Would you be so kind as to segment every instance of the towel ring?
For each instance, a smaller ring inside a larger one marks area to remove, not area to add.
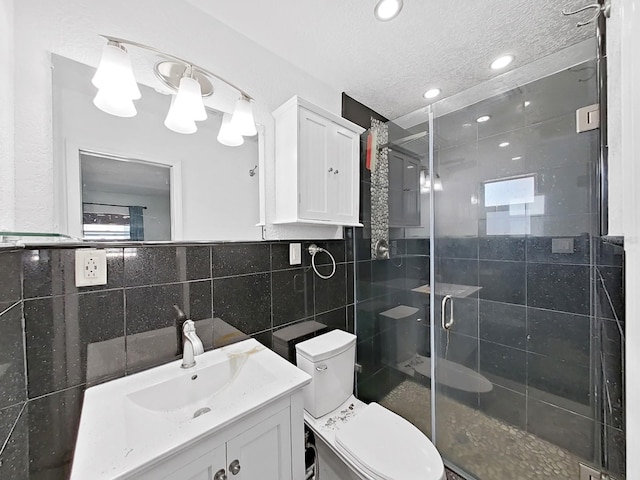
[[[316,244],[312,244],[308,247],[308,251],[311,256],[312,264],[313,269],[317,276],[323,279],[330,279],[335,274],[336,270],[336,264],[335,259],[329,251],[317,246]],[[332,261],[332,272],[328,275],[324,275],[320,273],[317,269],[315,262],[315,258],[316,254],[321,252],[325,252],[331,259]]]

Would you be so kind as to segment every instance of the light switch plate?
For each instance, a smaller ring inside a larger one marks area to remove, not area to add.
[[[301,263],[301,243],[292,243],[290,244],[289,245],[289,255],[290,265],[300,265]]]
[[[107,285],[107,273],[106,250],[102,249],[79,249],[75,251],[75,281],[76,287],[103,285]]]

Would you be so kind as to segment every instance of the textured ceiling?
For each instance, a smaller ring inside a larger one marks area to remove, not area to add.
[[[387,117],[393,119],[424,106],[428,102],[421,96],[427,88],[436,87],[442,88],[441,98],[455,94],[496,75],[488,66],[494,58],[506,53],[515,54],[516,60],[511,68],[526,64],[594,35],[593,27],[575,28],[576,19],[562,16],[561,9],[585,5],[586,0],[405,0],[403,10],[396,19],[384,23],[374,20],[373,10],[376,0],[279,0],[270,2],[262,0],[185,0],[339,91],[343,91]]]

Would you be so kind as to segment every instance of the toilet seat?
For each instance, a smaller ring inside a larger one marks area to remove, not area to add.
[[[335,437],[335,445],[338,451],[368,476],[375,480],[440,480],[444,478],[444,466],[436,448],[423,433],[406,420],[376,403],[372,403],[367,406],[354,418],[337,431]]]

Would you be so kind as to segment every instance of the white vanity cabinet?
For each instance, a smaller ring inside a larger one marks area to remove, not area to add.
[[[88,388],[85,392],[70,480],[298,480],[304,478],[305,466],[303,387],[311,381],[310,376],[255,340],[249,339],[209,351],[197,356],[195,366],[187,369],[181,368],[182,359]]]
[[[359,225],[359,185],[360,135],[364,129],[343,118],[326,111],[296,96],[291,99],[274,112],[276,153],[275,158],[275,213],[274,224],[310,224],[348,226]]]
[[[294,419],[291,406],[282,407],[287,403],[279,402],[234,424],[210,437],[187,446],[140,473],[127,478],[142,480],[294,480],[301,477],[304,471],[303,426],[301,412],[296,412]],[[291,441],[295,436],[296,442]]]

